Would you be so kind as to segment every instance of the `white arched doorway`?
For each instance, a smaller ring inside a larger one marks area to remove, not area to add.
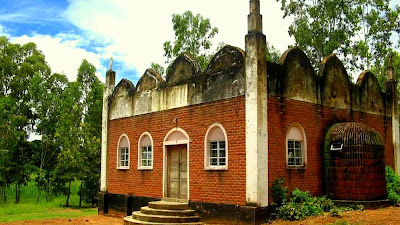
[[[164,156],[163,165],[163,196],[169,198],[173,198],[189,200],[189,136],[183,129],[179,128],[172,128],[166,135],[163,142],[163,158]]]

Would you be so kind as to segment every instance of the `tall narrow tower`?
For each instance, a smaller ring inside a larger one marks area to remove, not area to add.
[[[266,37],[262,33],[262,17],[260,13],[260,0],[250,0],[250,13],[248,16],[248,33],[245,38],[245,45],[246,57],[245,62],[246,84],[245,108],[246,128],[246,196],[247,204],[262,207],[268,205],[268,140],[267,105],[267,71],[265,54],[266,44]]]
[[[100,191],[104,192],[108,191],[107,185],[107,181],[108,153],[108,127],[109,113],[109,109],[108,100],[114,89],[115,85],[115,79],[116,73],[112,69],[112,57],[110,60],[110,69],[106,73],[106,82],[104,88],[103,97],[102,120],[102,132],[101,155],[101,172],[100,187]]]

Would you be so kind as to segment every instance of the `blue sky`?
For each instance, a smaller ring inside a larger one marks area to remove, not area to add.
[[[113,68],[117,73],[117,80],[127,78],[135,83],[149,66],[154,62],[164,64],[162,43],[174,39],[171,20],[172,13],[182,13],[187,10],[201,14],[205,17],[210,18],[212,25],[219,27],[219,32],[214,41],[214,47],[220,42],[244,48],[244,37],[247,31],[248,0],[150,0],[143,1],[135,0],[0,0],[0,34],[8,37],[11,42],[23,44],[31,41],[36,43],[38,47],[44,54],[53,72],[64,73],[71,80],[75,80],[78,67],[84,58],[96,66],[99,78],[104,81],[104,77],[109,64],[109,58],[113,56],[114,62]],[[264,33],[267,37],[268,41],[282,52],[286,50],[287,46],[294,43],[293,39],[289,37],[287,30],[291,22],[290,18],[283,20],[280,5],[276,0],[263,0],[261,4],[261,12],[263,16]],[[394,1],[397,5],[400,0]]]
[[[172,13],[182,13],[187,10],[200,14],[211,19],[212,25],[219,27],[219,33],[215,39],[215,47],[220,42],[244,48],[244,38],[247,27],[248,1],[244,0],[171,0],[167,1],[155,0],[140,1],[136,0],[0,0],[0,34],[8,37],[11,42],[23,44],[31,41],[36,43],[38,47],[44,54],[53,72],[65,73],[70,80],[75,80],[77,70],[82,60],[86,59],[97,67],[97,75],[104,81],[104,76],[109,64],[109,58],[113,56],[113,68],[117,73],[117,81],[123,77],[131,80],[135,83],[149,66],[154,62],[164,64],[162,43],[174,38],[171,20]],[[287,27],[291,21],[283,21],[279,4],[272,0],[268,5],[263,4],[264,23],[273,19],[280,22],[267,30],[274,30],[268,39],[276,46],[283,50],[293,42],[287,34]],[[225,11],[220,10],[225,7]]]

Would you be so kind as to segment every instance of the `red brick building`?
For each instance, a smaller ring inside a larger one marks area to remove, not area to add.
[[[207,215],[218,215],[237,221],[252,221],[256,223],[265,213],[265,209],[271,202],[269,188],[277,178],[283,178],[290,190],[296,187],[302,190],[307,190],[313,195],[326,195],[324,162],[325,134],[333,124],[347,122],[360,122],[379,133],[383,143],[384,163],[398,169],[398,141],[399,137],[397,107],[396,85],[390,67],[386,90],[382,91],[375,76],[367,71],[361,74],[356,84],[352,84],[343,65],[334,54],[324,59],[317,75],[304,52],[297,48],[288,49],[282,56],[278,65],[265,60],[265,37],[262,33],[261,16],[259,10],[259,1],[250,1],[249,32],[246,36],[246,52],[236,47],[226,46],[215,54],[206,71],[201,71],[195,59],[183,52],[167,71],[166,80],[152,70],[147,70],[136,85],[123,78],[115,87],[115,71],[107,71],[106,85],[104,94],[102,164],[100,212],[129,214],[151,200],[166,198],[177,198],[189,201],[191,206]]]

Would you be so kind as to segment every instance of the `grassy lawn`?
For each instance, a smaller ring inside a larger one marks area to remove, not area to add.
[[[90,208],[90,205],[84,203],[82,208],[78,209],[79,197],[77,194],[79,188],[79,184],[74,184],[71,192],[72,192],[70,200],[70,208],[64,207],[66,202],[66,196],[61,196],[53,197],[50,201],[46,201],[44,192],[41,193],[40,203],[36,203],[36,188],[33,182],[28,184],[28,185],[21,188],[21,194],[20,203],[16,204],[14,203],[15,193],[13,186],[9,187],[7,190],[7,203],[0,203],[0,222],[9,222],[25,220],[39,220],[57,218],[73,218],[93,215],[97,215],[97,208]]]

